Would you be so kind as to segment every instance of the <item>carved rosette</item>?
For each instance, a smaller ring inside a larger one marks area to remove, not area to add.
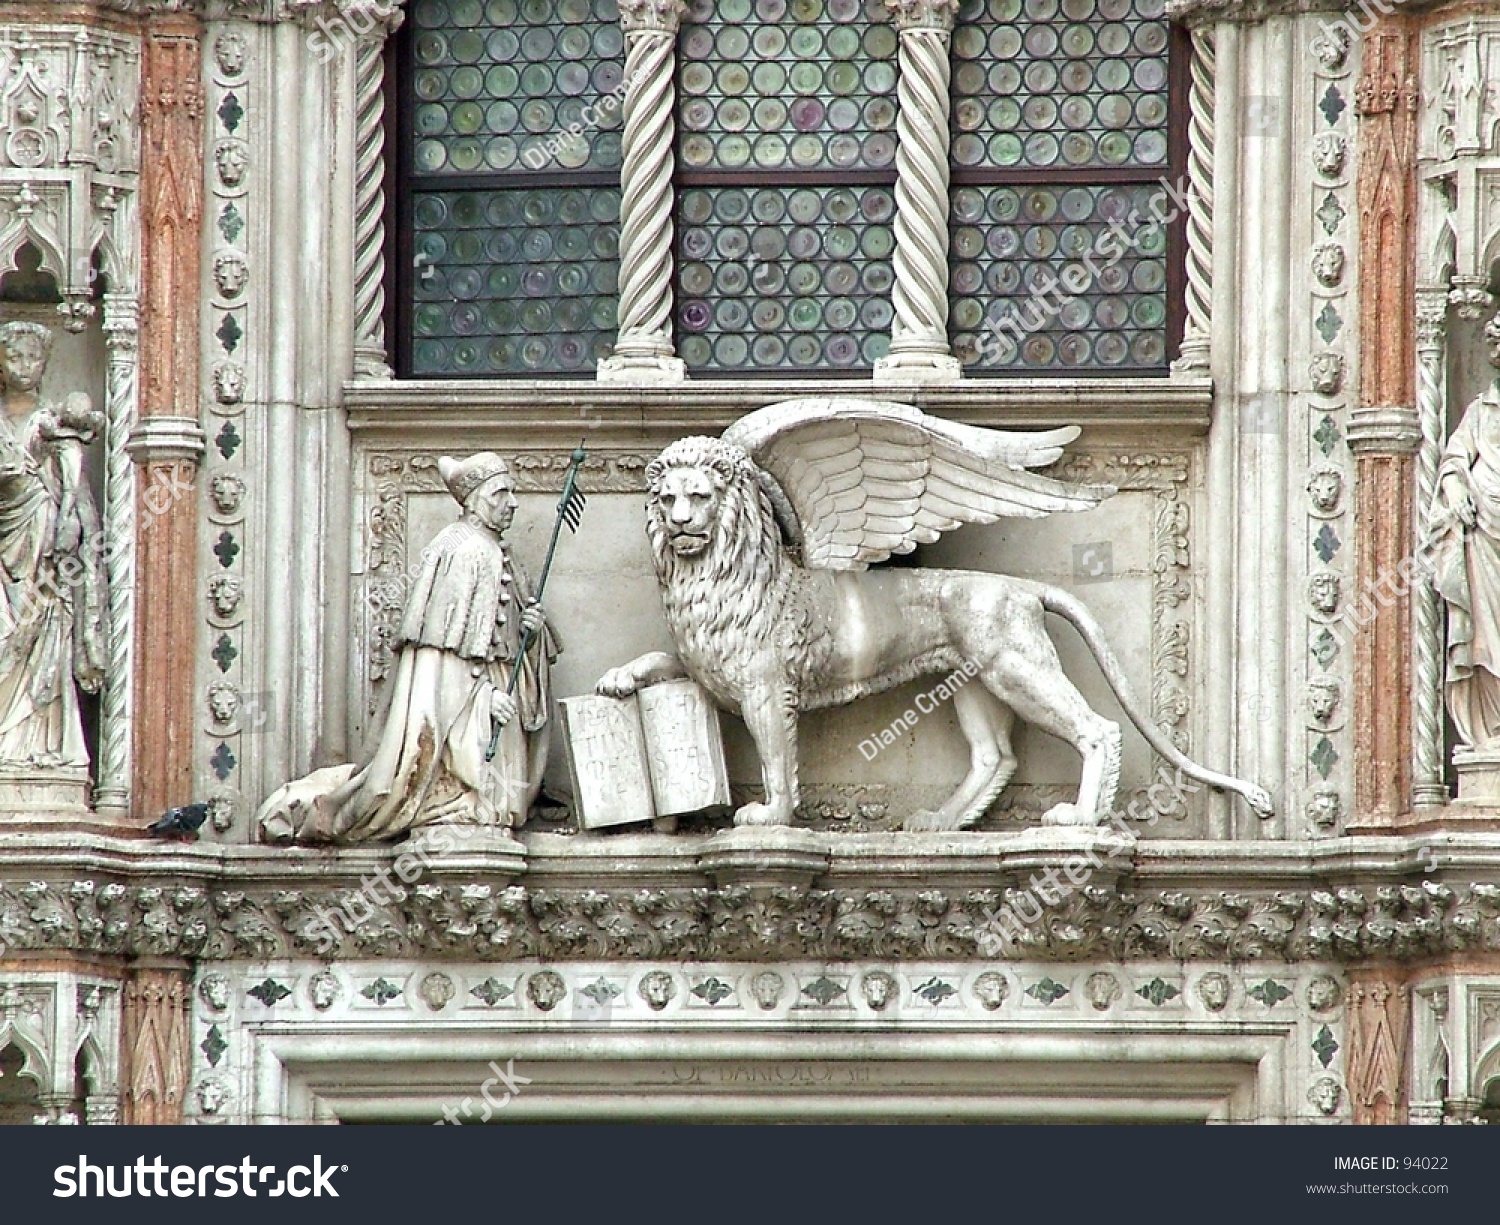
[[[671,335],[673,236],[673,194],[676,31],[685,5],[681,0],[624,0],[619,10],[626,43],[625,79],[627,88],[623,106],[620,257],[617,339],[611,356],[600,362],[598,374],[601,381],[676,382],[685,377],[685,365],[675,355]]]
[[[1188,177],[1191,188],[1187,220],[1186,293],[1186,324],[1176,370],[1203,372],[1209,368],[1212,302],[1215,120],[1214,114],[1216,53],[1212,26],[1203,26],[1192,30],[1190,72]]]
[[[960,363],[951,355],[947,333],[948,309],[949,124],[951,67],[949,49],[957,0],[887,0],[899,30],[898,134],[892,334],[890,356],[877,362],[876,378],[956,380],[961,374]]]

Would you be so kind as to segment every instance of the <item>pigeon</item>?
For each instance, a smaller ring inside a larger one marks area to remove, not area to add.
[[[153,836],[166,839],[188,841],[196,841],[198,837],[197,831],[204,823],[208,811],[206,803],[194,803],[169,809],[154,823],[147,828],[147,832]]]

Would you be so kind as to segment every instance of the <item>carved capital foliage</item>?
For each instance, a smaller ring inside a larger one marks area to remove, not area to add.
[[[430,881],[373,897],[352,885],[237,889],[181,884],[126,884],[93,879],[0,886],[0,935],[10,948],[223,961],[325,956],[342,959],[412,957],[481,961],[624,959],[988,959],[1000,954],[1038,959],[1182,960],[1401,961],[1467,951],[1500,951],[1500,887],[1479,883],[1462,889],[1435,884],[1239,892],[1086,887],[1049,901],[1024,888],[1019,874],[1014,886],[990,888],[813,888],[742,883],[717,890],[696,884],[624,889],[535,888],[469,879]],[[174,986],[137,988],[137,1046],[167,1085]]]
[[[320,28],[326,32],[337,23],[342,23],[351,34],[359,38],[383,39],[398,29],[404,21],[403,0],[280,0],[277,15],[284,19],[293,20],[309,28]]]
[[[915,29],[928,29],[951,33],[958,8],[958,0],[886,0],[886,6],[893,16],[897,27],[902,30]]]
[[[619,9],[621,27],[628,33],[639,32],[657,32],[673,34],[678,30],[681,17],[687,7],[683,0],[620,0]]]

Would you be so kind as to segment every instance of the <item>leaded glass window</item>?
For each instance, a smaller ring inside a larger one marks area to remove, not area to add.
[[[878,0],[692,0],[679,36],[676,346],[692,370],[723,372],[868,371],[889,345],[896,143],[896,33]]]
[[[1169,106],[1181,57],[1164,15],[1164,0],[962,0],[953,36],[950,256],[950,336],[967,373],[1157,373],[1165,371],[1181,323],[1176,317],[1180,293],[1169,292],[1169,270],[1180,262],[1181,224],[1153,225],[1154,216],[1178,211],[1162,184],[1177,182],[1183,149]]]
[[[408,168],[399,231],[409,248],[397,261],[401,371],[417,376],[559,374],[589,377],[614,340],[618,260],[619,183],[623,42],[615,0],[414,0],[405,32],[401,154]]]

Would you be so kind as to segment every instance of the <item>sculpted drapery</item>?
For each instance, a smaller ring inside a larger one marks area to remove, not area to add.
[[[84,473],[84,449],[103,425],[103,418],[79,392],[54,405],[41,399],[40,386],[51,354],[52,334],[42,325],[13,321],[0,329],[0,528],[0,766],[86,771],[90,763],[80,718],[77,688],[96,693],[102,681],[102,554],[105,545]]]
[[[1493,746],[1500,738],[1500,386],[1499,382],[1470,404],[1445,447],[1439,471],[1439,487],[1429,520],[1429,547],[1432,557],[1434,585],[1448,606],[1446,701],[1461,743],[1474,747]],[[1486,329],[1493,364],[1500,368],[1500,320],[1498,316]]]
[[[328,768],[280,789],[263,806],[258,820],[268,839],[347,842],[389,839],[434,822],[483,827],[520,827],[539,792],[546,759],[550,693],[549,666],[559,648],[533,598],[531,584],[501,542],[516,507],[510,475],[501,457],[485,452],[461,462],[444,457],[439,467],[451,493],[465,509],[461,520],[444,528],[425,550],[409,593],[398,640],[399,652],[376,744],[365,763]],[[512,699],[507,693],[522,633],[529,624],[534,631]],[[494,726],[500,726],[496,757],[484,760]]]

